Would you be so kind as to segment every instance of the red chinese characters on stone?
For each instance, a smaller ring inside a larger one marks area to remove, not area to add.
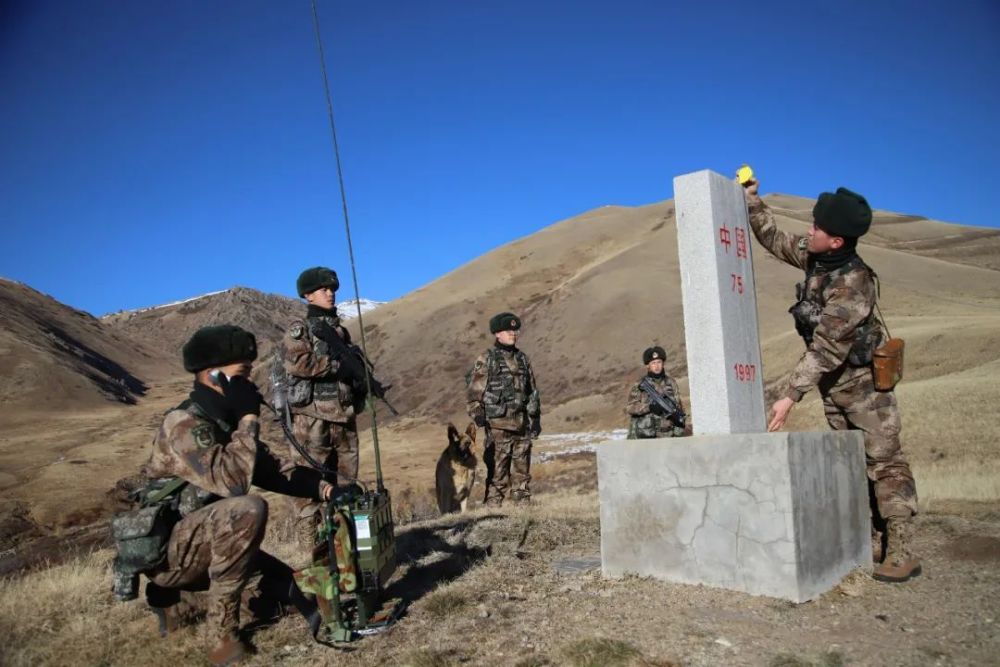
[[[736,244],[736,253],[738,258],[746,259],[748,257],[747,240],[746,231],[741,227],[735,228]]]
[[[719,231],[720,244],[724,246],[727,254],[729,253],[729,249],[732,244],[730,230],[724,223]]]

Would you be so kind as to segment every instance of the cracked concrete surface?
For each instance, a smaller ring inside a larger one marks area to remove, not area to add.
[[[803,602],[829,589],[855,567],[869,565],[869,531],[863,447],[857,434],[829,432],[721,435],[676,439],[612,442],[597,447],[602,537],[602,570],[608,577],[634,573],[682,583],[709,585]]]

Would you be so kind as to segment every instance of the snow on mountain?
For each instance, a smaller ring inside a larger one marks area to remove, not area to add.
[[[357,317],[358,307],[358,302],[360,302],[360,307],[362,315],[375,309],[385,303],[362,298],[358,300],[352,299],[337,303],[337,312],[342,319],[348,320]]]

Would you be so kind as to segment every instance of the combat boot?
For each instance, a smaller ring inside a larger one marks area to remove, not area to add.
[[[236,664],[246,657],[248,652],[246,646],[235,633],[227,633],[220,640],[214,648],[209,653],[208,658],[212,667],[223,667]]]
[[[228,599],[214,599],[210,608],[209,621],[218,628],[220,638],[217,644],[209,653],[208,658],[213,667],[219,667],[236,664],[249,654],[248,648],[238,637],[239,623],[240,598]]]
[[[872,559],[874,564],[880,564],[884,558],[883,537],[884,533],[873,528],[871,537],[872,545]]]
[[[887,552],[885,556],[885,560],[874,568],[873,578],[879,581],[893,583],[902,583],[921,574],[921,564],[912,551],[912,541],[914,526],[912,519],[889,519],[887,523]]]

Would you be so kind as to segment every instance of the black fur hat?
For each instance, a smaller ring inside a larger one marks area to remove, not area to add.
[[[235,325],[206,326],[197,330],[183,347],[182,353],[184,366],[187,371],[193,373],[207,368],[221,366],[240,361],[254,361],[257,357],[256,341],[253,334]]]
[[[339,288],[340,284],[336,272],[331,269],[324,267],[312,267],[302,272],[298,278],[296,284],[298,293],[300,297],[304,297],[308,294],[323,287],[330,287],[335,293]]]
[[[813,212],[814,221],[817,227],[830,235],[848,238],[859,238],[869,231],[872,220],[872,210],[864,197],[841,186],[835,193],[824,192],[820,194],[814,207]]]
[[[666,358],[666,354],[663,348],[659,346],[655,346],[646,349],[643,353],[643,363],[648,365],[652,361],[656,359],[665,360]]]
[[[508,312],[503,312],[492,317],[489,322],[490,332],[494,334],[504,331],[513,330],[519,330],[521,327],[521,321],[519,317],[512,313]]]

